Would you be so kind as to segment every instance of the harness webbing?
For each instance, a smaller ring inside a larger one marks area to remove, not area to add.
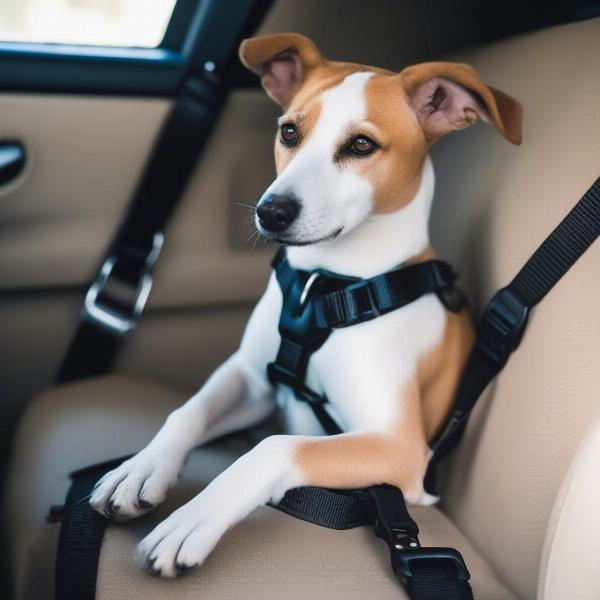
[[[334,329],[349,327],[371,320],[408,305],[426,294],[435,293],[449,310],[456,312],[462,309],[466,302],[464,295],[454,285],[456,275],[447,262],[432,260],[399,268],[368,279],[343,276],[323,270],[309,272],[292,268],[282,248],[274,258],[272,265],[282,292],[283,303],[278,327],[281,338],[279,349],[275,361],[267,366],[269,379],[274,384],[280,383],[289,386],[294,391],[296,398],[309,404],[327,434],[339,434],[343,429],[331,416],[326,409],[327,399],[309,388],[305,383],[309,359],[325,342]]]

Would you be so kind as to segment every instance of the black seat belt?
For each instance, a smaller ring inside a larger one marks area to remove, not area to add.
[[[485,308],[477,332],[476,341],[461,378],[452,414],[445,428],[432,444],[433,456],[430,462],[429,480],[430,486],[434,477],[434,468],[458,443],[475,404],[485,389],[506,364],[510,356],[518,347],[522,339],[531,310],[541,301],[600,235],[600,178],[598,178],[574,207],[538,248],[508,285],[497,292]]]
[[[199,156],[205,147],[222,108],[230,85],[228,78],[240,41],[252,33],[274,0],[235,0],[225,3],[218,0],[204,0],[202,23],[189,71],[174,105],[163,126],[131,203],[110,245],[100,268],[85,297],[80,323],[57,375],[57,381],[64,382],[107,372],[124,341],[137,325],[153,283],[152,271],[163,244],[165,228],[181,197]]]

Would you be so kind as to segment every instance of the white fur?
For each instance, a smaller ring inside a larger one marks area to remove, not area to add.
[[[275,359],[280,340],[277,327],[283,296],[274,275],[248,322],[239,350],[211,376],[202,389],[172,415],[146,448],[105,477],[98,484],[90,501],[95,509],[119,520],[139,515],[163,499],[169,487],[173,485],[188,453],[198,444],[217,435],[260,421],[278,402],[285,412],[290,430],[305,436],[275,436],[262,442],[214,480],[200,494],[161,523],[140,543],[137,556],[140,563],[164,576],[175,576],[178,564],[187,567],[201,564],[226,530],[258,506],[281,497],[288,489],[304,484],[303,473],[294,465],[293,456],[298,442],[324,433],[309,408],[296,401],[288,389],[280,386],[275,394],[266,377],[266,365]],[[342,226],[345,232],[335,240],[287,250],[291,265],[304,269],[324,268],[349,275],[369,277],[399,265],[428,245],[427,224],[434,183],[432,164],[427,158],[419,190],[412,202],[394,214],[371,216],[372,184],[332,162],[332,150],[350,124],[365,118],[364,86],[371,73],[355,73],[324,94],[321,115],[310,140],[269,189],[278,193],[293,192],[304,199],[300,222],[294,235],[311,239],[327,234],[331,226]],[[445,320],[444,309],[432,293],[407,306],[372,321],[334,332],[310,361],[307,382],[310,387],[326,394],[337,416],[349,431],[385,430],[402,415],[398,392],[414,373],[418,357],[441,342]],[[429,504],[433,498],[420,490],[406,490],[409,499]]]
[[[293,447],[284,436],[274,436],[264,440],[250,452],[244,455],[209,484],[203,492],[173,513],[153,530],[138,546],[137,557],[142,566],[146,566],[149,560],[152,569],[159,571],[162,576],[172,577],[178,574],[178,569],[197,566],[214,547],[227,529],[247,516],[252,510],[270,500],[278,501],[287,490],[302,484],[302,475],[297,468],[291,467]]]
[[[358,227],[334,240],[307,246],[288,247],[287,254],[291,265],[299,269],[310,270],[322,268],[338,273],[368,278],[389,270],[401,264],[421,251],[429,244],[428,221],[434,190],[435,178],[431,159],[427,156],[425,161],[419,189],[411,202],[401,209],[389,214],[369,214]]]

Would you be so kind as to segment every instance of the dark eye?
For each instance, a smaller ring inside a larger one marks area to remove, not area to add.
[[[366,136],[358,136],[353,139],[348,149],[354,154],[358,156],[364,156],[369,154],[377,148],[377,144],[372,140]]]
[[[281,139],[282,143],[288,146],[293,146],[297,144],[298,140],[298,131],[296,126],[291,124],[283,124],[280,129],[281,135]]]

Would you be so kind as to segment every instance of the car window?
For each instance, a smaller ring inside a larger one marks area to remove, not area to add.
[[[50,43],[152,48],[160,45],[163,38],[177,0],[0,0],[0,41],[39,43]]]

